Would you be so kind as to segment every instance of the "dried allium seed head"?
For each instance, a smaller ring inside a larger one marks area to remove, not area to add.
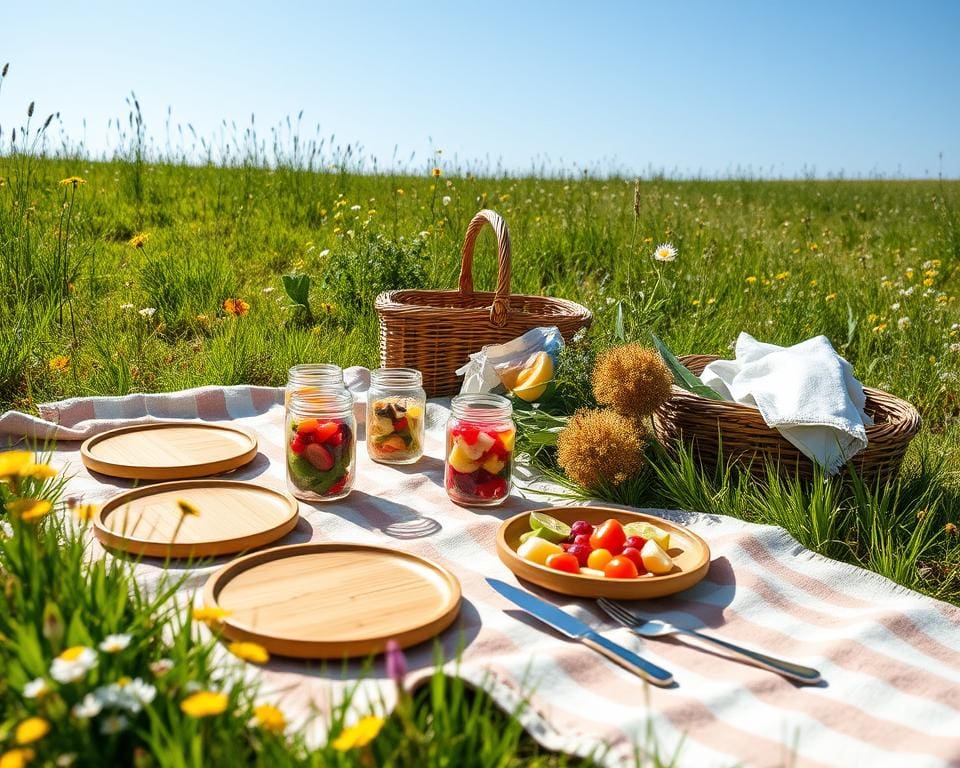
[[[669,399],[673,382],[672,374],[658,353],[637,343],[610,349],[600,355],[595,365],[592,378],[594,395],[599,403],[610,406],[621,413],[632,416],[643,417],[648,416]]]
[[[587,488],[595,487],[604,481],[619,485],[638,474],[645,465],[645,442],[641,426],[631,419],[608,409],[602,410],[581,410],[575,413],[557,439],[557,457],[559,465],[570,479]]]

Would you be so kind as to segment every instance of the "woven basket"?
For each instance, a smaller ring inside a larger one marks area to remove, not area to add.
[[[673,451],[681,444],[692,444],[694,453],[706,469],[716,467],[721,453],[724,464],[733,463],[747,467],[754,477],[765,478],[764,458],[777,462],[781,475],[812,479],[815,465],[775,430],[765,424],[759,410],[733,402],[707,399],[675,386],[670,399],[653,414],[655,433],[666,449]],[[871,483],[892,480],[899,471],[907,447],[920,428],[920,415],[910,403],[882,391],[865,387],[866,399],[865,411],[874,418],[874,425],[866,428],[868,446],[852,458],[852,464],[860,477]],[[687,368],[698,375],[716,356],[689,355],[679,358]]]
[[[375,306],[379,319],[381,365],[385,367],[410,367],[422,371],[425,390],[429,397],[445,396],[459,392],[460,383],[455,371],[467,362],[469,354],[480,350],[483,346],[508,341],[535,327],[556,325],[568,343],[577,331],[590,325],[592,312],[577,303],[563,299],[510,294],[511,244],[506,222],[493,210],[481,210],[471,221],[466,231],[458,290],[397,290],[384,292],[377,297]],[[474,291],[472,269],[475,240],[486,223],[492,227],[497,237],[499,266],[496,292]]]

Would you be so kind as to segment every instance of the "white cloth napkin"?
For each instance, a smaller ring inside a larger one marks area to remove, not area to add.
[[[741,333],[736,344],[734,360],[717,360],[707,365],[700,377],[704,383],[729,400],[758,408],[767,425],[778,430],[797,449],[824,468],[828,474],[835,474],[848,459],[867,446],[866,427],[873,424],[873,419],[864,412],[865,396],[862,384],[853,376],[852,366],[836,353],[827,337],[817,336],[790,347],[783,347],[758,341],[746,333]]]

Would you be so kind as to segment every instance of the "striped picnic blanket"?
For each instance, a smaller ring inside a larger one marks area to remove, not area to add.
[[[826,682],[818,687],[799,687],[775,675],[673,639],[643,640],[616,626],[592,603],[532,589],[675,674],[675,689],[653,688],[586,648],[505,612],[513,607],[484,582],[489,575],[516,582],[495,556],[494,541],[501,519],[544,502],[515,493],[500,509],[473,511],[449,503],[442,486],[445,403],[428,405],[426,457],[413,467],[393,468],[373,463],[358,446],[358,482],[351,496],[339,503],[299,506],[304,522],[281,542],[346,540],[386,545],[428,557],[448,567],[462,582],[464,600],[458,622],[440,638],[449,660],[464,643],[457,674],[488,690],[501,705],[512,712],[526,696],[530,704],[519,717],[532,736],[548,748],[586,755],[607,744],[606,765],[633,765],[634,747],[676,758],[679,766],[905,766],[960,766],[960,610],[902,588],[877,575],[805,551],[782,529],[689,512],[644,510],[691,527],[709,542],[714,557],[706,580],[683,594],[635,605],[638,610],[684,625],[709,628],[715,635],[820,669]],[[58,440],[52,464],[72,474],[67,493],[100,502],[130,483],[88,475],[79,458],[79,439],[120,423],[171,418],[230,420],[256,433],[263,458],[234,474],[275,488],[284,488],[283,389],[253,387],[205,388],[177,393],[69,400],[41,407],[41,419],[11,412],[0,417],[0,439],[24,436]],[[315,742],[324,738],[322,719],[310,715],[331,705],[345,685],[361,679],[360,665],[323,667],[276,658],[254,673],[263,685],[264,698],[275,703]],[[360,688],[357,706],[393,697],[381,662]],[[201,601],[197,591],[221,562],[192,572],[181,591],[183,600]],[[423,675],[433,667],[434,649],[429,643],[408,652],[410,667]],[[163,571],[147,561],[137,566],[143,582],[156,581]],[[364,389],[363,371],[347,372],[354,389]]]

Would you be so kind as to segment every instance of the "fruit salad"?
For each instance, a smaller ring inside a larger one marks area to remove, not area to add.
[[[624,525],[616,519],[609,519],[596,527],[581,519],[570,525],[543,513],[533,512],[530,516],[531,530],[521,535],[517,555],[526,560],[556,570],[568,573],[619,579],[668,574],[676,567],[667,551],[670,546],[670,534],[653,524],[638,521]]]
[[[352,485],[352,475],[354,470],[355,436],[352,427],[344,420],[308,418],[300,420],[292,418],[288,420],[287,451],[288,478],[293,486],[309,499],[335,499],[347,495]]]
[[[509,495],[515,434],[515,427],[498,428],[461,421],[455,421],[448,430],[445,482],[448,494],[453,501],[467,505],[480,506],[491,506],[502,502]]]
[[[392,463],[409,463],[417,460],[423,453],[424,424],[423,419],[423,406],[414,398],[399,396],[374,400],[368,409],[368,418],[366,429],[368,454],[374,460]]]

